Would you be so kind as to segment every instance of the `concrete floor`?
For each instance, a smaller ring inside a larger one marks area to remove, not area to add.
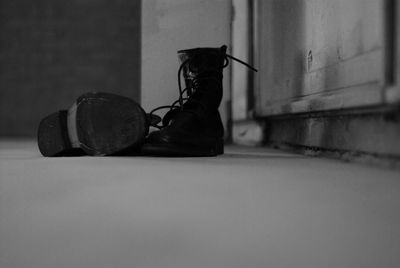
[[[214,158],[87,157],[67,158],[45,158],[40,156],[34,141],[2,141],[0,145],[0,267],[59,268],[161,267],[165,268],[252,267],[400,267],[400,173],[356,164],[350,164],[332,160],[312,158],[266,149],[227,148],[226,155]]]

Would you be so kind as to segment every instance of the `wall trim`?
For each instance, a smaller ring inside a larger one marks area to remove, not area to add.
[[[381,112],[357,114],[337,114],[333,113],[329,116],[324,115],[292,116],[284,118],[270,118],[266,120],[267,124],[266,131],[266,142],[272,144],[278,144],[316,148],[324,150],[333,150],[338,151],[379,155],[387,157],[400,157],[400,110],[394,106],[392,110],[386,110]]]

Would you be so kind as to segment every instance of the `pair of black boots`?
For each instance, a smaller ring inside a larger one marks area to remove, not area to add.
[[[212,156],[223,154],[224,150],[223,140],[224,130],[218,109],[222,99],[223,91],[222,81],[223,75],[223,68],[228,65],[228,58],[236,60],[254,70],[252,67],[226,53],[226,45],[219,48],[197,48],[178,51],[178,55],[181,63],[178,73],[179,99],[171,105],[158,107],[147,115],[139,104],[129,98],[108,93],[87,93],[79,97],[69,110],[63,110],[49,115],[40,122],[38,133],[38,143],[40,151],[44,156],[70,156],[86,154],[94,156],[124,154],[135,154],[161,156]],[[170,109],[162,119],[153,113],[164,108]],[[183,90],[180,79],[182,71],[186,86]],[[150,126],[160,129],[149,134]]]

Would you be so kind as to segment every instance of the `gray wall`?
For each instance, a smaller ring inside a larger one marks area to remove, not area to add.
[[[139,0],[98,0],[94,1],[88,0],[63,1],[59,0],[20,0],[16,1],[0,0],[0,136],[34,136],[40,119],[53,111],[69,107],[78,95],[87,91],[107,91],[125,95],[139,100],[140,70],[140,8],[141,4]]]

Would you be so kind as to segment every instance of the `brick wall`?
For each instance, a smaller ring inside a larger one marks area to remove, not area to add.
[[[73,1],[49,0],[0,0],[0,136],[34,136],[40,119],[49,113],[70,106],[78,95],[87,91],[107,91],[125,95],[139,100],[140,72],[140,0],[77,0]]]

